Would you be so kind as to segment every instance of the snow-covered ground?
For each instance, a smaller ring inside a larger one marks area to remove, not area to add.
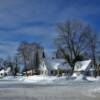
[[[41,75],[27,76],[29,77],[25,76],[19,76],[15,77],[11,76],[7,76],[0,79],[0,82],[16,82],[25,83],[40,84],[55,84],[53,85],[57,84],[61,85],[65,85],[69,83],[78,82],[78,83],[81,82],[81,83],[84,82],[82,83],[86,82],[90,82],[88,83],[93,82],[100,82],[100,77],[95,77],[97,78],[93,77],[85,77],[85,76],[81,74],[82,75],[77,76],[75,75],[71,77],[61,76],[63,77],[53,76],[45,76]]]
[[[27,83],[38,85],[69,85],[67,86],[75,84],[74,85],[80,84],[78,85],[83,84],[87,84],[94,83],[95,84],[100,82],[100,77],[95,77],[97,78],[93,77],[85,77],[84,75],[80,75],[76,77],[73,77],[73,76],[69,78],[65,76],[60,77],[56,76],[47,76],[39,75],[36,75],[32,76],[27,76],[29,77],[25,76],[19,76],[15,77],[11,76],[7,76],[5,77],[0,79],[0,82],[3,83],[20,83],[29,84]]]
[[[35,75],[33,76],[27,76],[29,77],[25,76],[19,76],[15,77],[11,76],[7,76],[0,79],[1,82],[14,82],[27,83],[40,84],[53,84],[58,82],[59,80],[59,82],[68,80],[66,78],[66,76],[59,77],[55,76],[47,76],[39,75]]]
[[[100,100],[100,77],[95,78],[93,77],[85,77],[82,75],[72,78],[68,78],[65,76],[60,77],[54,76],[45,76],[40,75],[36,76],[29,76],[27,77],[23,76],[19,76],[14,78],[13,76],[8,76],[1,79],[0,80],[0,84],[1,92],[3,91],[2,87],[8,87],[6,88],[14,87],[14,91],[10,93],[12,97],[12,93],[15,92],[14,96],[15,94],[16,96],[16,90],[19,94],[19,92],[20,91],[23,91],[22,92],[20,92],[21,95],[22,94],[24,90],[25,91],[28,93],[26,94],[31,97],[32,96],[36,96],[36,98],[40,97],[41,99],[41,96],[44,97],[43,100],[50,100],[52,99],[48,99],[50,96],[50,98],[53,97],[54,99],[51,100],[65,100],[68,98],[68,100],[94,100],[96,97],[96,100]],[[34,94],[28,94],[29,93],[31,92],[27,92],[28,91],[28,90],[32,92]],[[27,88],[23,90],[22,88]],[[3,83],[7,83],[7,85],[5,84]],[[15,81],[16,83],[16,84],[14,83]],[[7,90],[8,89],[4,90],[7,91]],[[33,91],[34,89],[36,90],[34,91]],[[36,85],[37,83],[37,87]],[[36,89],[34,88],[36,87]],[[41,88],[43,89],[40,89]],[[47,99],[46,98],[47,96]]]

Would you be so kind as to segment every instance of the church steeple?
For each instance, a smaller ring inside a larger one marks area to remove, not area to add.
[[[45,52],[43,50],[42,57],[45,58]]]

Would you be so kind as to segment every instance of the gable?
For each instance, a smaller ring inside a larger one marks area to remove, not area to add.
[[[91,62],[91,60],[85,60],[87,61],[82,61],[76,62],[75,66],[74,71],[85,71],[88,67]]]

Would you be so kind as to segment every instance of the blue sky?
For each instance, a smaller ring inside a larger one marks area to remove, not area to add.
[[[16,49],[20,42],[26,40],[30,42],[37,42],[44,46],[46,51],[50,53],[54,49],[53,46],[53,40],[56,35],[56,24],[62,22],[63,22],[69,19],[76,19],[85,21],[88,23],[98,32],[100,31],[99,29],[100,25],[100,0],[0,0],[0,57],[4,57],[8,55],[14,55],[12,54],[16,53]]]

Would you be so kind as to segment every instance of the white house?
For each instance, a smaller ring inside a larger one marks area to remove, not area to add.
[[[5,74],[5,72],[3,68],[1,71],[0,69],[0,77],[3,77]]]
[[[48,76],[54,75],[52,76],[61,75],[70,75],[72,70],[71,66],[67,63],[65,59],[59,59],[53,58],[55,59],[49,58],[42,58],[40,62],[39,70],[39,74],[42,75],[50,75]],[[32,75],[32,68],[28,69],[27,73],[30,75]],[[23,70],[23,74],[26,74],[25,70],[24,72]],[[33,70],[34,72],[34,69]]]
[[[4,77],[6,75],[10,75],[11,68],[9,67],[5,69],[2,68],[0,71],[0,77]]]
[[[76,62],[74,69],[74,72],[72,76],[75,77],[81,74],[85,74],[85,72],[90,71],[92,69],[90,65],[92,61],[91,60],[87,60],[85,61],[80,61]]]
[[[71,71],[72,70],[70,65],[65,61],[67,60],[61,59],[43,59],[41,62],[39,70],[40,70],[40,74],[45,75],[60,75],[69,74]]]

